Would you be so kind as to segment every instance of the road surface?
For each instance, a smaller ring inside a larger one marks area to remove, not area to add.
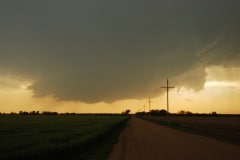
[[[124,129],[119,138],[119,141],[114,145],[112,153],[111,152],[107,160],[240,160],[240,146],[227,143],[223,142],[210,138],[197,135],[176,130],[166,127],[133,117],[130,121],[126,128]]]

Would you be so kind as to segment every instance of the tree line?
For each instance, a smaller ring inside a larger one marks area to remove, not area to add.
[[[186,111],[182,110],[177,113],[170,113],[163,109],[159,110],[150,110],[150,112],[137,112],[136,115],[143,116],[147,115],[154,116],[165,116],[169,115],[180,116],[207,116],[211,115],[212,116],[216,116],[218,115],[217,112],[214,111],[210,113],[193,113],[190,111]]]
[[[61,113],[49,111],[42,111],[44,112],[36,111],[22,111],[16,112],[4,113],[0,112],[0,115],[80,115],[84,116],[87,115],[85,116],[91,115],[95,116],[96,115],[109,115],[107,116],[111,115],[109,116],[113,115],[111,116],[122,115],[128,115],[130,112],[130,110],[127,110],[121,113],[122,114],[114,113],[81,113],[69,112]]]

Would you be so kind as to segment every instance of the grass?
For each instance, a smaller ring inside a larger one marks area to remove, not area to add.
[[[164,117],[139,117],[148,120],[149,120],[158,124],[170,127],[176,129],[201,135],[211,137],[216,139],[219,140],[235,144],[240,145],[240,117],[238,116],[219,116],[215,117],[211,116],[170,116],[170,121],[168,122],[166,117],[162,116]]]
[[[31,159],[101,159],[105,159],[117,137],[127,120],[127,117],[121,116],[96,116],[90,115],[86,116],[72,115],[0,115],[0,160],[9,159],[25,159],[23,160]]]

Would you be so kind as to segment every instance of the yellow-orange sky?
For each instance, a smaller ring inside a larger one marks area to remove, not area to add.
[[[205,84],[203,89],[197,92],[190,89],[182,88],[176,88],[170,91],[170,112],[175,113],[181,110],[190,111],[196,113],[209,113],[213,111],[219,113],[240,114],[240,106],[239,108],[240,101],[239,97],[240,93],[240,87],[239,74],[240,68],[230,68],[226,69],[214,66],[215,67],[206,68],[207,75]],[[41,111],[73,112],[80,113],[120,113],[129,108],[133,113],[135,112],[144,111],[144,104],[145,106],[145,111],[149,111],[148,100],[148,96],[144,99],[129,99],[108,103],[103,102],[90,104],[72,101],[59,101],[49,96],[42,98],[34,98],[32,91],[27,88],[30,82],[17,80],[10,76],[6,77],[1,77],[0,80],[6,84],[11,84],[11,86],[1,86],[0,97],[0,112],[4,112],[9,113],[9,112],[30,111],[36,110]],[[151,109],[166,109],[166,94],[162,94],[151,98]],[[158,85],[165,85],[165,81]]]

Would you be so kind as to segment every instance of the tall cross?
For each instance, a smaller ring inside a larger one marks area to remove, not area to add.
[[[169,112],[169,98],[168,93],[170,88],[174,88],[176,87],[169,86],[168,79],[167,80],[167,86],[161,87],[162,88],[166,88],[167,90],[167,113],[168,111],[167,115]]]

